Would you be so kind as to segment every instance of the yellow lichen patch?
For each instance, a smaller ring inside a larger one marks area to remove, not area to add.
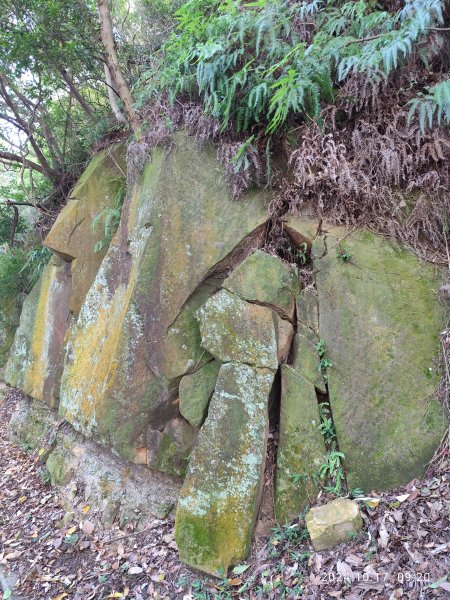
[[[44,388],[48,363],[49,338],[48,321],[49,293],[53,275],[52,270],[46,269],[43,273],[42,278],[43,278],[34,327],[31,342],[31,350],[29,360],[29,367],[25,375],[25,388],[28,394],[35,398],[42,400],[44,399]]]
[[[70,347],[70,362],[66,363],[65,372],[63,377],[64,395],[64,404],[62,411],[65,417],[79,429],[86,433],[91,433],[96,425],[97,419],[105,410],[105,400],[108,388],[113,384],[118,366],[117,349],[121,335],[122,323],[128,308],[132,288],[130,284],[126,289],[123,285],[117,289],[110,303],[106,304],[100,308],[92,321],[85,327],[77,328],[69,343]]]

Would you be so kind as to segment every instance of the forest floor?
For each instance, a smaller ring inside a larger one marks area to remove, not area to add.
[[[8,441],[7,422],[17,398],[17,392],[10,391],[0,404],[0,580],[5,589],[1,599],[32,600],[86,600],[111,598],[208,600],[272,598],[371,600],[450,598],[450,469],[448,444],[442,447],[427,478],[421,481],[415,480],[403,488],[385,494],[372,494],[373,500],[361,503],[365,529],[358,537],[329,551],[315,552],[308,540],[303,520],[272,530],[271,536],[260,536],[255,540],[249,559],[221,580],[209,578],[188,568],[178,561],[172,521],[156,520],[142,531],[134,531],[130,524],[126,530],[104,529],[95,510],[80,499],[74,508],[68,509],[60,492],[50,485],[40,462],[39,452],[29,453]]]

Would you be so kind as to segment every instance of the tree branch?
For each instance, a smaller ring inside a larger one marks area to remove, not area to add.
[[[15,163],[26,167],[41,173],[41,174],[46,175],[45,169],[39,164],[17,154],[12,153],[0,150],[0,162],[8,161],[8,164]]]

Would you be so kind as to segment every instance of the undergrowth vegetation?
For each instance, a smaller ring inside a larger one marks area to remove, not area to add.
[[[440,0],[363,0],[348,2],[340,0],[315,0],[307,2],[264,0],[246,3],[235,0],[189,0],[176,11],[178,27],[162,47],[158,60],[142,75],[135,88],[142,115],[148,122],[147,142],[151,145],[160,141],[175,127],[185,126],[202,141],[211,138],[219,143],[218,157],[226,166],[236,198],[255,183],[276,185],[281,190],[272,208],[275,214],[301,210],[303,203],[313,204],[320,216],[327,216],[340,223],[361,223],[392,234],[424,254],[432,250],[435,260],[445,261],[443,240],[447,233],[450,139],[450,60],[449,1]],[[289,163],[291,175],[277,171],[275,157]]]

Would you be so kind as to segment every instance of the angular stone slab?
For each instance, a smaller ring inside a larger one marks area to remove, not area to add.
[[[348,499],[338,498],[322,506],[311,509],[306,517],[306,524],[315,550],[318,551],[332,547],[342,542],[348,542],[363,528],[363,520],[356,502]]]
[[[93,227],[94,219],[106,209],[114,209],[124,192],[126,169],[123,146],[116,145],[98,153],[90,162],[73,189],[66,205],[62,210],[43,243],[65,259],[71,261],[73,286],[70,304],[70,311],[77,315],[108,248],[95,252],[94,248],[96,244],[104,239],[104,221],[100,220],[97,226]]]
[[[293,368],[322,392],[326,394],[326,386],[322,372],[318,368],[320,359],[316,345],[320,339],[308,328],[299,322],[298,331],[294,339],[293,362]]]
[[[190,463],[188,473],[181,491],[176,514],[175,533],[181,560],[188,564],[205,572],[216,575],[230,566],[246,558],[250,547],[252,532],[259,505],[264,469],[268,426],[267,403],[274,375],[269,370],[252,368],[246,365],[224,364],[220,370],[215,392],[211,401],[207,418],[201,430]]]
[[[319,334],[319,320],[318,297],[317,292],[313,286],[308,286],[301,291],[297,298],[296,304],[297,306],[297,320],[310,329],[317,335]]]
[[[275,332],[274,317],[271,309],[244,301],[226,290],[222,290],[209,299],[197,313],[202,341],[202,346],[221,362],[235,362],[244,363],[257,367],[276,370],[278,366],[277,353],[277,342]]]
[[[45,268],[40,278],[24,302],[19,326],[16,332],[5,370],[5,379],[8,384],[19,389],[27,395],[47,403],[53,407],[57,406],[59,395],[59,380],[61,375],[63,358],[62,350],[71,315],[69,309],[71,286],[70,264],[57,257],[53,257]]]
[[[193,374],[184,376],[180,382],[179,391],[179,407],[181,415],[194,427],[200,427],[205,419],[207,413],[208,405],[214,391],[221,364],[214,360],[205,365]]]
[[[287,365],[281,365],[281,383],[282,389],[280,410],[279,443],[277,455],[277,461],[275,493],[275,508],[277,520],[281,523],[285,523],[298,517],[299,513],[316,499],[320,486],[318,482],[318,474],[320,467],[326,460],[326,450],[323,436],[319,428],[320,422],[320,417],[318,404],[314,386],[297,372]],[[300,476],[299,480],[295,481],[294,476]]]
[[[279,363],[285,362],[289,356],[294,336],[294,328],[290,321],[282,318],[277,314],[275,314],[275,326],[277,342],[278,352],[277,354]]]
[[[299,279],[297,269],[292,265],[286,263],[276,256],[270,255],[260,250],[256,250],[239,265],[223,283],[224,288],[246,300],[271,306],[288,318],[293,318],[294,300],[299,291]]]
[[[120,226],[91,287],[69,338],[61,391],[61,414],[79,431],[94,438],[126,458],[135,459],[136,450],[144,447],[147,428],[162,429],[166,423],[178,415],[177,390],[180,377],[212,358],[201,348],[198,325],[192,317],[197,293],[215,272],[227,271],[235,262],[234,252],[245,251],[260,239],[268,217],[266,208],[269,196],[258,191],[249,193],[241,203],[234,203],[223,179],[214,147],[198,147],[194,140],[181,133],[175,136],[169,153],[156,149],[123,207]]]
[[[359,230],[343,239],[341,246],[351,252],[351,260],[341,264],[336,257],[338,251],[337,240],[347,233],[344,228],[328,228],[326,243],[319,237],[313,248],[314,264],[320,311],[320,337],[325,340],[326,356],[334,366],[327,371],[331,405],[340,449],[344,453],[347,479],[350,488],[360,487],[367,492],[373,489],[383,490],[405,484],[415,477],[421,477],[442,437],[446,425],[441,404],[430,398],[438,383],[437,360],[439,349],[439,335],[444,323],[444,309],[437,300],[436,292],[441,284],[442,274],[438,268],[422,262],[414,255],[367,231]]]
[[[168,474],[177,477],[184,477],[188,464],[190,454],[195,442],[197,433],[183,418],[175,418],[168,422],[165,426],[162,432],[153,430],[148,430],[146,437],[147,444],[146,463],[151,468]]]

